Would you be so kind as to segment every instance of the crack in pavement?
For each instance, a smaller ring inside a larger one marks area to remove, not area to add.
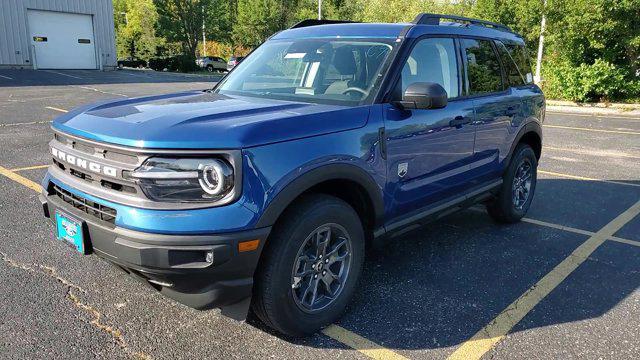
[[[3,262],[11,267],[36,274],[40,274],[52,278],[67,288],[66,298],[70,300],[76,308],[80,309],[91,315],[94,318],[89,323],[101,331],[109,335],[118,346],[128,355],[132,358],[138,360],[151,360],[152,357],[141,352],[135,352],[129,348],[120,330],[111,326],[105,324],[101,322],[102,314],[93,307],[82,302],[80,298],[74,293],[74,290],[80,293],[86,294],[87,292],[79,286],[78,286],[58,275],[55,268],[49,266],[34,264],[30,265],[21,263],[8,257],[6,253],[0,251],[0,257]]]

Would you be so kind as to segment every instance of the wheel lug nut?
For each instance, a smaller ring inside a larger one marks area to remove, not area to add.
[[[324,271],[323,270],[322,275],[326,275],[326,271]]]
[[[325,259],[325,263],[328,263],[329,261],[329,259]]]
[[[316,274],[315,273],[314,278],[318,278],[318,274]]]

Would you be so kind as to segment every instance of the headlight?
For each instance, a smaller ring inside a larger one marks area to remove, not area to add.
[[[234,186],[234,172],[232,167],[226,160],[211,158],[163,158],[155,157],[147,160],[137,169],[130,174],[131,178],[136,179],[146,196],[153,200],[168,202],[216,202],[233,196]]]

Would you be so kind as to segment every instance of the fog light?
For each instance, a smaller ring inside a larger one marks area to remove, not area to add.
[[[205,261],[208,263],[213,263],[214,258],[213,251],[208,251],[205,256]]]

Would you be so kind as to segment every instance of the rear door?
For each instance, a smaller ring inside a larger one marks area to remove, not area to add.
[[[394,217],[409,215],[414,211],[420,211],[441,200],[460,194],[468,185],[467,171],[473,156],[474,133],[473,118],[473,105],[471,100],[461,99],[461,85],[460,58],[453,38],[439,37],[419,39],[414,46],[404,64],[396,93],[402,94],[409,85],[415,82],[431,82],[440,84],[447,91],[449,102],[445,108],[437,109],[401,110],[390,104],[383,104],[387,153],[388,179],[386,192],[393,198],[387,211]]]
[[[520,116],[522,106],[518,93],[509,87],[504,75],[500,60],[493,41],[487,39],[461,38],[460,42],[466,71],[466,79],[467,95],[472,98],[475,111],[475,117],[476,133],[474,149],[474,167],[471,176],[474,182],[479,184],[500,177],[502,162],[510,150],[510,134],[514,120]]]

